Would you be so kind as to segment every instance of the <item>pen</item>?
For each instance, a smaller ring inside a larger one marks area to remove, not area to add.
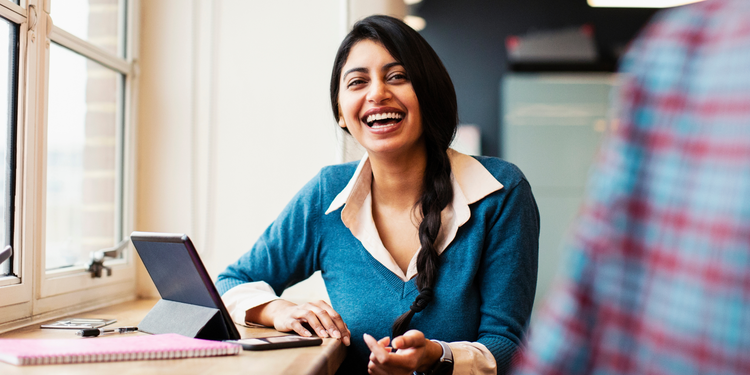
[[[77,331],[76,334],[83,337],[96,337],[103,334],[114,333],[122,333],[133,332],[138,331],[138,327],[120,327],[118,328],[105,329],[103,328],[89,329],[85,329]]]

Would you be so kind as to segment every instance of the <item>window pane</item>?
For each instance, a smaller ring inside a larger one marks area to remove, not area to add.
[[[0,240],[2,244],[1,250],[7,245],[12,243],[14,182],[15,160],[15,130],[17,107],[18,58],[18,25],[0,17],[0,154],[3,158],[0,173],[0,211],[3,215],[0,225]],[[11,261],[7,261],[0,265],[0,275],[12,274]]]
[[[51,15],[54,25],[117,56],[124,57],[124,40],[125,0],[67,0],[54,2],[51,11]]]
[[[49,99],[47,145],[46,269],[88,264],[90,252],[114,246],[120,241],[122,235],[120,228],[120,191],[118,187],[121,173],[119,140],[122,75],[54,43],[50,47]]]

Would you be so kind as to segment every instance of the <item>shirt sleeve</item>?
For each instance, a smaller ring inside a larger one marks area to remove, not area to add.
[[[270,285],[262,281],[256,282],[251,282],[238,285],[232,288],[222,295],[222,299],[231,317],[235,323],[246,324],[246,312],[253,308],[280,298],[274,292]]]
[[[493,354],[483,344],[474,342],[465,342],[454,342],[448,343],[452,351],[454,363],[453,375],[495,375],[497,372],[496,362]]]

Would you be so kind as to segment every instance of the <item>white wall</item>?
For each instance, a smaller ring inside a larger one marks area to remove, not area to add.
[[[141,88],[138,134],[138,186],[136,230],[187,233],[193,239],[210,274],[214,277],[249,248],[290,199],[322,166],[336,163],[337,127],[332,117],[328,97],[328,86],[333,59],[342,35],[345,6],[340,0],[251,1],[233,0],[162,0],[142,2],[141,59],[139,63]],[[141,268],[138,293],[143,296],[156,295],[147,274]]]

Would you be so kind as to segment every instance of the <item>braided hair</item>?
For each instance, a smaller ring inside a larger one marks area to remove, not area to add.
[[[408,330],[412,317],[427,307],[434,297],[433,289],[436,283],[439,260],[436,244],[441,225],[441,212],[453,198],[451,179],[451,168],[447,150],[455,134],[458,122],[457,103],[454,86],[441,60],[421,35],[398,19],[387,16],[377,15],[368,17],[356,23],[341,44],[335,58],[330,85],[330,96],[334,119],[339,120],[338,94],[342,70],[352,47],[360,41],[369,40],[381,43],[394,59],[403,64],[419,102],[427,157],[421,197],[415,205],[421,211],[422,217],[418,232],[421,249],[417,258],[417,276],[416,283],[419,293],[410,309],[397,318],[392,327],[392,337],[400,336]]]

